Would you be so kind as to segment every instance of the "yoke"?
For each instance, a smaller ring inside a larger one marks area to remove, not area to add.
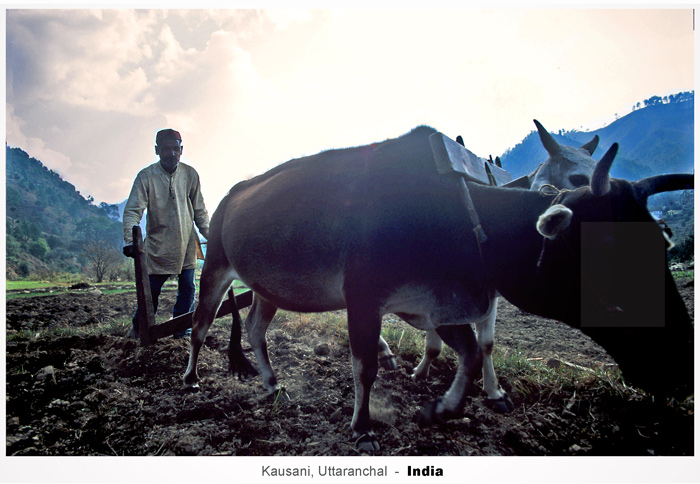
[[[460,144],[441,133],[437,132],[430,135],[429,139],[438,172],[443,175],[459,177],[460,195],[472,223],[474,232],[480,245],[486,241],[487,237],[481,226],[479,217],[473,204],[466,181],[469,181],[492,186],[502,186],[510,182],[512,177],[507,171],[483,158],[478,157],[473,153]]]
[[[488,185],[501,186],[511,181],[510,173],[485,159],[477,156],[465,147],[441,133],[437,132],[430,135],[429,139],[438,171],[441,175],[453,173],[463,176],[466,180]]]

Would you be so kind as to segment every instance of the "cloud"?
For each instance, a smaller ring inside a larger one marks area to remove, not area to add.
[[[273,23],[276,29],[285,30],[296,23],[305,23],[313,19],[313,14],[311,10],[293,9],[276,9],[274,10],[268,10],[264,11],[264,15]]]
[[[70,170],[73,164],[72,163],[70,157],[49,148],[43,140],[39,138],[28,138],[22,133],[22,128],[25,123],[22,119],[18,119],[14,114],[14,109],[9,103],[6,107],[6,138],[12,141],[11,146],[20,148],[35,158],[50,163],[55,172],[66,172]]]
[[[52,11],[48,14],[39,10],[14,10],[8,12],[8,74],[13,79],[10,99],[17,104],[33,102],[37,99],[56,101],[106,111],[112,110],[138,112],[146,112],[153,107],[144,92],[147,88],[147,76],[141,64],[152,55],[148,34],[154,23],[154,15],[142,15],[138,11],[116,10],[95,11],[89,10]]]

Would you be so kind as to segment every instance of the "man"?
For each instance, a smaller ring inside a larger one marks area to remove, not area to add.
[[[201,193],[199,175],[193,167],[179,162],[183,147],[180,133],[169,128],[157,132],[155,151],[160,160],[140,171],[135,180],[123,213],[123,223],[125,246],[123,250],[127,257],[134,257],[132,234],[133,225],[138,225],[146,209],[146,231],[145,250],[154,310],[157,311],[159,296],[163,285],[171,275],[178,275],[178,293],[173,312],[173,318],[193,310],[195,291],[195,270],[198,239],[193,222],[204,237],[208,239],[209,219]],[[138,338],[138,312],[143,308],[137,308],[128,337]],[[188,337],[191,332],[189,328],[184,332],[176,334],[176,338]]]

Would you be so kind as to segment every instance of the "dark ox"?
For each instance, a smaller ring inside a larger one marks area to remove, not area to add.
[[[212,216],[208,251],[202,274],[199,303],[194,320],[189,364],[183,379],[186,386],[197,386],[196,360],[203,341],[223,297],[235,277],[241,279],[256,294],[245,325],[268,393],[279,389],[267,355],[265,331],[278,308],[308,313],[346,308],[355,388],[355,407],[351,425],[360,450],[379,449],[371,427],[369,411],[370,389],[377,376],[381,315],[392,312],[419,329],[433,329],[458,354],[458,369],[450,389],[422,412],[421,423],[440,422],[459,415],[482,367],[482,357],[471,324],[492,317],[498,293],[529,313],[557,319],[586,332],[615,358],[628,381],[660,395],[687,396],[692,384],[693,333],[690,318],[666,266],[663,235],[646,208],[647,197],[658,192],[692,187],[692,175],[674,175],[631,182],[609,179],[609,170],[617,149],[615,144],[597,165],[589,187],[552,194],[467,183],[488,239],[479,248],[454,179],[437,174],[428,138],[435,131],[423,126],[402,137],[369,146],[331,151],[291,161],[233,187]],[[240,351],[240,342],[231,341],[231,371],[247,374],[249,365]],[[644,227],[643,237],[629,237],[628,224]],[[661,294],[648,295],[645,289],[661,283]],[[661,270],[649,270],[647,261],[661,261]],[[655,321],[638,321],[652,313]],[[672,348],[674,359],[662,356]],[[594,260],[581,254],[592,252]]]
[[[579,148],[559,144],[538,120],[534,120],[539,137],[549,156],[537,169],[517,184],[523,188],[528,186],[532,190],[539,190],[546,185],[551,185],[559,189],[572,189],[589,185],[596,163],[591,157],[598,145],[600,139],[597,135]],[[492,354],[494,343],[496,311],[495,307],[491,317],[479,322],[476,327],[478,344],[483,354],[483,388],[487,395],[487,405],[495,410],[505,412],[513,409],[512,403],[499,384],[493,367]],[[411,375],[414,380],[424,379],[428,375],[431,363],[441,353],[442,341],[434,330],[428,330],[426,334],[425,348],[423,357]],[[396,367],[391,351],[384,341],[380,339],[380,364],[389,369]],[[464,146],[461,135],[456,140]]]

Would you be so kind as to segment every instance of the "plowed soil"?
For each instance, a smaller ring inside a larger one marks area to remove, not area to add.
[[[300,330],[294,315],[279,315],[268,333],[271,361],[292,400],[283,404],[268,401],[258,377],[244,383],[226,373],[230,317],[219,319],[209,332],[199,360],[201,391],[194,393],[184,391],[181,381],[189,353],[189,340],[162,339],[147,347],[120,335],[49,337],[35,335],[52,326],[88,326],[134,313],[136,294],[100,295],[75,290],[69,294],[14,299],[7,302],[6,395],[7,455],[132,455],[357,455],[349,427],[353,406],[353,385],[347,340],[323,329]],[[409,376],[419,357],[398,357],[399,370],[381,370],[373,390],[372,419],[382,448],[378,455],[595,455],[636,456],[693,454],[693,400],[673,405],[656,402],[639,390],[610,383],[606,377],[592,377],[587,370],[572,369],[578,377],[574,382],[554,389],[541,387],[512,369],[498,374],[516,406],[511,414],[497,414],[485,407],[482,395],[469,399],[462,418],[426,429],[419,428],[415,418],[422,407],[447,390],[456,367],[450,358],[439,359],[426,381],[414,382]],[[608,354],[581,333],[562,324],[529,315],[502,300],[497,324],[496,343],[501,350],[522,354],[535,364],[554,367],[615,368]],[[694,290],[692,280],[680,280],[678,284],[692,316]],[[163,292],[161,307],[165,314],[171,311],[175,293]]]

